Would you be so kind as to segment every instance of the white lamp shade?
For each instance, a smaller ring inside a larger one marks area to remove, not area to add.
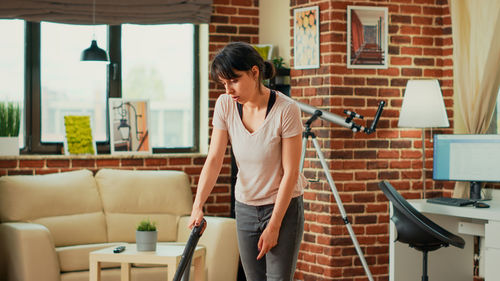
[[[409,80],[407,84],[401,109],[398,123],[398,127],[415,128],[448,127],[449,127],[449,123],[442,95],[438,80]]]

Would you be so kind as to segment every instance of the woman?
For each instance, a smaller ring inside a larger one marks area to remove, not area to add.
[[[225,86],[226,93],[221,95],[216,102],[213,119],[213,129],[209,152],[200,176],[197,192],[193,206],[189,227],[199,224],[203,217],[203,206],[214,186],[221,168],[228,140],[230,140],[239,170],[235,190],[235,209],[237,226],[238,242],[242,264],[248,281],[277,280],[293,280],[300,243],[302,239],[304,219],[302,194],[306,182],[304,176],[299,172],[302,125],[298,106],[278,92],[266,88],[262,83],[263,79],[273,78],[275,71],[272,64],[264,61],[255,49],[249,44],[239,42],[227,44],[215,57],[211,66],[211,78]]]

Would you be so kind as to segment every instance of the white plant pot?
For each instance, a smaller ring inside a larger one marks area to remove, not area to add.
[[[0,156],[19,156],[19,138],[17,137],[0,137]]]
[[[136,239],[137,251],[156,251],[157,241],[157,231],[137,231],[136,229]]]

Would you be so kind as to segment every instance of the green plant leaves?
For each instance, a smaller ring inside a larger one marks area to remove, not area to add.
[[[138,224],[137,229],[139,231],[156,231],[156,222],[149,221],[151,220],[149,219],[145,220],[143,220]]]
[[[20,121],[20,109],[18,104],[13,102],[0,102],[0,136],[5,137],[16,137],[19,135]]]

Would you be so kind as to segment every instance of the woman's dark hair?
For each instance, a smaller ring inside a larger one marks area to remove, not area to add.
[[[264,60],[254,47],[247,43],[241,42],[234,42],[226,45],[214,58],[211,65],[211,78],[220,84],[220,78],[229,80],[240,77],[233,71],[247,71],[251,70],[253,66],[257,66],[260,74],[259,81],[260,82],[265,79],[269,79],[274,77],[276,72],[273,64]]]

